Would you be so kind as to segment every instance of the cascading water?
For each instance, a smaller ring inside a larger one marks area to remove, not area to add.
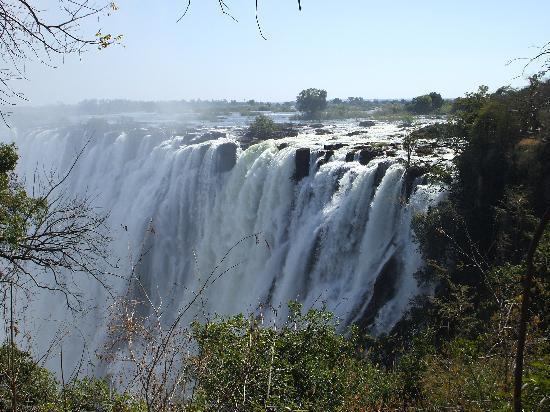
[[[113,256],[120,259],[121,275],[127,274],[133,259],[142,254],[137,274],[151,297],[172,303],[174,310],[186,304],[200,288],[210,272],[234,244],[247,235],[259,234],[233,248],[212,279],[217,279],[205,289],[202,310],[225,315],[254,310],[261,304],[278,306],[296,298],[308,307],[322,303],[346,324],[354,322],[371,328],[374,333],[388,331],[401,318],[409,303],[420,291],[414,276],[422,263],[411,233],[411,217],[438,200],[440,192],[425,185],[418,185],[410,198],[405,193],[405,167],[394,158],[384,157],[365,162],[350,161],[349,146],[341,145],[325,151],[318,135],[304,134],[281,141],[267,141],[242,149],[234,138],[222,138],[193,145],[159,127],[92,122],[85,125],[34,130],[16,137],[21,159],[18,174],[29,177],[39,168],[66,170],[89,139],[89,143],[67,182],[69,192],[75,194],[85,191],[96,196],[94,203],[110,213],[113,242]],[[104,337],[105,304],[96,301],[96,307],[80,326],[92,349],[99,347]],[[44,297],[34,304],[40,313],[51,312],[59,315],[64,312],[64,300]],[[83,279],[81,286],[92,300],[108,299],[98,284]],[[113,278],[114,289],[121,294],[127,290],[127,280]],[[71,357],[78,358],[81,350],[76,345]],[[297,157],[297,149],[306,150],[307,156]],[[45,333],[44,341],[52,337]]]

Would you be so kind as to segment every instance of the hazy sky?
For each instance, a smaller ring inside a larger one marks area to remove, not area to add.
[[[99,26],[106,32],[124,35],[123,45],[102,51],[92,50],[80,58],[69,58],[55,70],[36,64],[26,65],[29,81],[20,86],[33,104],[62,102],[71,103],[87,98],[124,98],[146,100],[191,99],[252,99],[277,101],[292,100],[301,89],[315,87],[327,89],[329,97],[405,98],[435,90],[447,97],[457,97],[483,83],[493,88],[506,84],[519,84],[512,79],[521,72],[522,64],[505,65],[510,59],[534,55],[539,47],[550,40],[550,0],[499,1],[493,0],[416,0],[373,1],[367,0],[302,0],[303,11],[299,13],[296,0],[260,0],[260,20],[267,42],[261,38],[256,27],[254,0],[226,0],[238,23],[219,13],[218,0],[193,0],[187,16],[176,23],[187,1],[116,0],[121,9],[110,17],[94,22],[89,29],[93,34]]]

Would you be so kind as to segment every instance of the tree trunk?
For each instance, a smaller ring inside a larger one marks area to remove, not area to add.
[[[513,404],[515,412],[522,412],[522,402],[521,398],[523,369],[524,353],[528,319],[528,314],[531,291],[534,272],[534,255],[540,241],[544,232],[545,227],[550,218],[550,208],[546,210],[540,221],[530,245],[526,260],[526,271],[522,279],[523,290],[519,325],[518,326],[518,337],[515,362],[514,381],[514,393]]]

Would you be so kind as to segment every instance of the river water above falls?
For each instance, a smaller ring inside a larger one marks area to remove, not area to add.
[[[141,256],[136,274],[152,299],[164,303],[172,314],[191,300],[213,269],[215,281],[206,288],[197,312],[226,315],[257,310],[260,304],[284,307],[287,301],[297,299],[307,307],[325,305],[345,324],[358,323],[376,333],[387,331],[401,318],[411,299],[421,293],[414,277],[422,262],[411,232],[411,216],[425,210],[441,196],[440,191],[406,175],[400,143],[404,132],[397,124],[380,122],[365,128],[354,122],[340,122],[320,127],[296,126],[297,136],[251,143],[240,140],[240,125],[226,121],[222,126],[196,125],[192,129],[156,122],[97,120],[17,131],[15,138],[20,153],[19,175],[30,177],[38,170],[67,170],[87,141],[86,149],[66,182],[68,193],[93,195],[95,205],[110,213],[113,255],[119,262],[118,277],[112,279],[113,289],[120,294],[126,293],[129,268]],[[91,351],[100,348],[104,339],[105,310],[109,299],[98,283],[74,278],[91,305],[85,319],[79,321],[79,332]],[[64,299],[47,296],[36,299],[29,310],[40,314],[38,325],[65,316]],[[42,346],[53,337],[53,329],[42,325]],[[81,349],[76,342],[67,357],[78,359]],[[233,248],[237,241],[254,234]],[[227,253],[220,266],[214,269]]]

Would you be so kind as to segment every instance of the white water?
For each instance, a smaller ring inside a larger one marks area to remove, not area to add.
[[[259,304],[284,305],[293,298],[303,302],[306,308],[323,304],[345,323],[358,322],[369,325],[374,333],[386,332],[401,318],[411,299],[420,293],[414,274],[422,263],[411,233],[411,217],[438,199],[439,191],[419,185],[407,203],[403,194],[403,166],[394,160],[376,159],[364,166],[356,162],[344,162],[346,148],[336,151],[331,160],[317,169],[315,159],[321,137],[308,134],[285,140],[289,146],[279,150],[275,141],[268,141],[239,151],[236,165],[228,173],[217,172],[219,145],[234,139],[221,139],[197,145],[185,146],[183,138],[172,136],[159,127],[117,126],[97,126],[77,126],[34,130],[16,137],[20,152],[19,174],[29,176],[38,168],[66,170],[92,134],[90,143],[67,181],[69,192],[76,194],[84,191],[96,195],[95,204],[111,212],[110,222],[113,238],[113,255],[121,259],[120,275],[127,277],[132,260],[147,250],[137,273],[156,301],[172,302],[172,313],[191,299],[215,266],[235,243],[247,235],[262,234],[243,242],[233,249],[215,274],[236,265],[205,290],[203,309],[210,313],[229,314],[256,310]],[[78,284],[95,305],[90,314],[80,321],[80,329],[91,350],[99,348],[104,338],[104,320],[107,297],[99,284],[79,279]],[[37,299],[32,308],[44,318],[64,318],[64,299],[49,296]],[[295,169],[295,152],[297,147],[311,147],[310,175],[297,183],[292,179]],[[79,359],[81,347],[77,338],[65,351],[66,363]],[[385,295],[374,305],[373,294],[376,282],[384,272],[386,276],[378,287]],[[39,345],[45,346],[55,328],[43,326]],[[127,290],[127,281],[113,278],[114,288],[121,294]],[[389,126],[377,132],[390,134],[396,131]],[[155,233],[147,232],[150,221]]]

